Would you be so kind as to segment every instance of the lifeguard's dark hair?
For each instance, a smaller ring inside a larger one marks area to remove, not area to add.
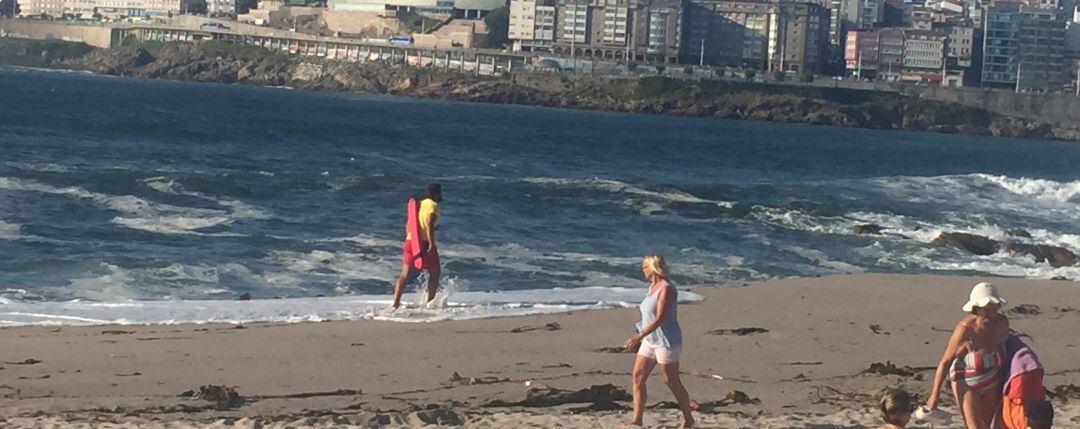
[[[438,183],[432,183],[427,186],[424,198],[427,199],[433,198],[436,195],[441,194],[441,185]]]

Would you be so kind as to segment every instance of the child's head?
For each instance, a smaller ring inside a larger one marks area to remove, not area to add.
[[[902,427],[906,425],[910,420],[915,407],[914,402],[909,394],[905,391],[898,389],[887,389],[880,400],[879,404],[883,419],[886,423]]]
[[[1043,400],[1028,401],[1024,407],[1029,429],[1050,429],[1052,426],[1054,410],[1050,402]]]

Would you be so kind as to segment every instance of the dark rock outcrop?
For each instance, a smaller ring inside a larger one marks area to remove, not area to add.
[[[882,233],[883,229],[881,226],[874,224],[858,224],[853,227],[853,233],[860,235],[866,234],[869,235],[878,235]]]
[[[1000,243],[987,237],[968,233],[942,232],[930,242],[934,245],[955,248],[962,250],[978,255],[991,255],[998,252],[1001,247]]]
[[[1014,237],[1028,238],[1032,238],[1032,235],[1027,231],[1023,229],[1010,229],[1005,231],[1006,235]]]
[[[1057,246],[1037,244],[1039,245],[1010,242],[1003,244],[1003,250],[1013,253],[1027,254],[1034,257],[1036,263],[1046,262],[1055,268],[1074,265],[1077,261],[1076,255],[1071,251],[1065,248]]]

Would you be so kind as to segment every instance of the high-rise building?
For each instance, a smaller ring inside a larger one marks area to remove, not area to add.
[[[772,4],[762,1],[690,0],[685,9],[685,29],[682,43],[681,62],[696,63],[703,62],[710,65],[727,65],[759,69],[768,68],[768,59],[770,34],[775,34],[775,27],[773,23],[775,12]]]
[[[945,50],[947,34],[930,30],[921,30],[909,29],[904,31],[903,73],[901,78],[907,80],[930,81],[939,81],[945,68]]]
[[[987,11],[987,22],[984,29],[982,80],[984,85],[1057,90],[1069,81],[1070,73],[1065,55],[1065,33],[1066,23],[1055,9],[1008,3],[997,3]]]
[[[511,0],[509,10],[509,17],[508,38],[512,41],[514,51],[520,51],[549,50],[554,44],[555,40],[556,10],[554,0]]]
[[[849,75],[857,78],[861,78],[876,74],[879,66],[880,38],[880,32],[875,30],[851,30],[846,34],[845,55],[845,67]]]
[[[72,2],[68,0],[16,0],[19,7],[19,15],[26,17],[30,16],[37,17],[41,16],[60,17],[69,12],[69,4]]]
[[[776,3],[755,0],[690,0],[685,11],[686,29],[683,35],[681,57],[683,62],[727,65],[794,72],[819,72],[829,61],[828,54],[830,22],[830,11],[820,4],[805,2]]]
[[[843,13],[847,22],[847,29],[870,29],[876,27],[884,18],[885,8],[885,4],[884,0],[842,0]]]
[[[770,42],[771,69],[797,73],[820,73],[829,62],[828,53],[829,40],[828,36],[830,13],[828,9],[820,4],[811,2],[784,2],[779,4],[774,22],[778,33]]]
[[[48,16],[55,17],[72,16],[87,19],[98,17],[121,18],[140,18],[155,17],[184,14],[191,10],[195,0],[19,0],[20,6],[20,16]]]
[[[560,56],[605,61],[635,61],[667,63],[677,63],[682,21],[682,0],[511,0],[509,38],[513,41],[515,50],[534,51],[548,51]]]
[[[677,62],[679,57],[683,19],[683,0],[631,0],[630,9],[632,25],[630,34],[632,50],[632,57],[637,61],[672,63]]]

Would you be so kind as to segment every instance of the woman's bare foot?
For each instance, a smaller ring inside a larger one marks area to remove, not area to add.
[[[698,411],[700,408],[700,404],[695,401],[691,399],[690,401],[689,399],[689,408],[694,411]]]
[[[640,427],[644,424],[640,421],[634,421],[632,418],[631,420],[627,420],[622,422],[623,427],[624,426],[636,426]]]

